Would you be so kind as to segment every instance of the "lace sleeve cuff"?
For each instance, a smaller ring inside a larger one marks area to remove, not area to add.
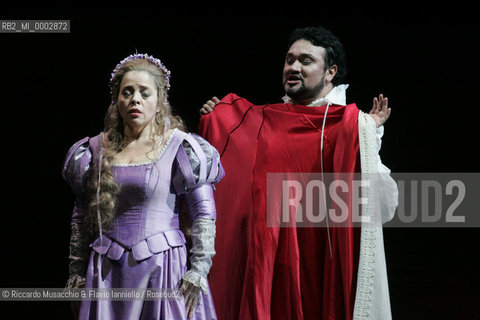
[[[182,278],[183,281],[186,281],[201,289],[204,294],[208,294],[208,285],[206,277],[205,277],[196,271],[194,270],[188,270]]]
[[[77,275],[74,275],[70,276],[67,282],[66,287],[67,289],[71,289],[82,288],[85,286],[85,277]]]

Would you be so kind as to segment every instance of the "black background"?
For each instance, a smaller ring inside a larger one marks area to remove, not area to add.
[[[473,9],[459,4],[419,8],[415,3],[389,4],[352,7],[345,3],[330,4],[284,3],[261,8],[256,4],[239,6],[208,8],[199,3],[194,6],[179,2],[175,8],[155,2],[76,5],[67,1],[56,5],[15,3],[1,9],[0,19],[69,19],[72,25],[70,34],[0,34],[0,104],[2,128],[2,153],[1,266],[0,288],[21,287],[54,288],[63,287],[67,278],[69,226],[73,197],[60,175],[64,157],[69,147],[80,138],[97,134],[102,128],[103,117],[110,100],[108,86],[111,71],[120,60],[136,51],[159,57],[172,72],[170,101],[194,133],[198,124],[198,108],[213,95],[221,97],[232,91],[256,104],[279,102],[282,95],[281,74],[288,35],[295,27],[321,24],[329,28],[344,43],[349,67],[347,101],[356,103],[362,111],[368,111],[373,97],[381,93],[387,95],[393,111],[387,123],[381,154],[383,163],[395,172],[479,172],[478,159],[475,154],[478,148],[478,22]],[[475,228],[400,228],[386,228],[384,232],[393,319],[480,319],[479,265],[476,259],[479,230]],[[48,319],[68,319],[70,315],[68,302],[1,302],[0,319],[25,319],[41,315]]]

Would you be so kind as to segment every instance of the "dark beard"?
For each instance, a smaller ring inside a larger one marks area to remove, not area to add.
[[[303,81],[300,88],[296,90],[292,90],[286,89],[286,93],[293,101],[300,102],[304,102],[312,100],[322,91],[324,87],[324,83],[323,78],[318,85],[312,88],[308,88],[304,86]]]

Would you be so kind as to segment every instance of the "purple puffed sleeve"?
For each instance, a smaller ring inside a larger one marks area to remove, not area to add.
[[[83,187],[86,174],[89,167],[92,156],[89,146],[90,139],[88,137],[79,141],[72,146],[68,152],[64,162],[62,173],[63,178],[71,188],[75,195],[75,200],[71,222],[70,250],[69,259],[69,276],[66,286],[68,288],[78,288],[84,286],[87,266],[90,253],[89,246],[92,235],[89,226],[84,220],[85,212],[84,208],[85,198]]]
[[[199,218],[216,219],[216,213],[213,193],[214,189],[214,185],[224,177],[225,173],[220,161],[219,152],[204,139],[197,135],[193,134],[187,134],[176,155],[176,168],[172,181],[174,189],[177,194],[185,196],[186,203],[189,209],[191,220],[193,221]]]
[[[83,214],[84,200],[83,180],[85,179],[85,173],[87,172],[92,156],[89,147],[89,138],[87,137],[74,144],[69,150],[65,159],[62,171],[62,175],[64,179],[71,188],[75,195],[75,200],[74,211],[72,217],[72,222],[82,218]]]

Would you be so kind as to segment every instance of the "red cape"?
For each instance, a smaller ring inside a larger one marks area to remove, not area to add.
[[[333,254],[331,258],[325,228],[277,228],[267,227],[266,216],[266,198],[267,172],[320,172],[320,150],[321,130],[326,107],[311,107],[288,104],[254,105],[234,94],[228,94],[212,112],[200,118],[199,134],[208,140],[220,153],[226,176],[216,187],[215,197],[217,212],[216,254],[209,277],[211,289],[219,319],[352,319],[353,312],[359,245],[359,228],[330,228]],[[331,105],[328,110],[324,134],[324,149],[323,154],[324,172],[359,172],[358,108],[353,104],[346,106]]]

